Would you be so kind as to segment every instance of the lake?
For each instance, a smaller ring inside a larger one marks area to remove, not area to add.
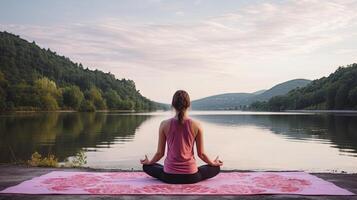
[[[311,172],[357,172],[357,115],[351,114],[272,113],[228,111],[190,111],[191,117],[201,122],[204,129],[205,145],[206,151],[212,158],[218,155],[224,162],[224,169],[253,170],[305,170]],[[66,113],[57,112],[49,113],[24,113],[8,114],[4,113],[0,115],[0,163],[7,163],[22,160],[28,160],[33,152],[37,151],[42,154],[54,153],[61,161],[76,154],[79,150],[84,150],[87,157],[87,166],[97,168],[141,169],[139,159],[147,154],[151,157],[156,150],[159,123],[163,120],[172,116],[174,112],[132,113],[117,113],[113,112],[81,113],[72,112]]]

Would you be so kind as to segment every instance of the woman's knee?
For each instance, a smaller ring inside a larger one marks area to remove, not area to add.
[[[217,175],[220,171],[220,166],[211,166],[209,165],[208,167],[210,175],[213,176]]]
[[[154,164],[148,165],[143,165],[143,171],[147,174],[151,176],[156,178],[160,177],[161,173],[162,175],[163,169],[162,165],[155,163]]]
[[[210,171],[220,172],[220,166],[219,166],[206,165],[203,167],[207,167]]]
[[[220,173],[220,166],[214,166],[214,171],[216,175],[219,173]]]
[[[220,171],[220,166],[212,166],[215,170]]]
[[[204,165],[200,167],[199,168],[199,173],[201,174],[202,178],[202,180],[209,178],[211,178],[215,176],[220,172],[220,167],[218,166]]]
[[[143,165],[142,167],[144,172],[148,173],[150,171],[151,165]]]

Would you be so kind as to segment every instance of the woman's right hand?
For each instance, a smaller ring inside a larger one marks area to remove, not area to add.
[[[149,165],[150,163],[149,159],[148,158],[146,154],[144,159],[140,159],[140,163],[144,165]]]
[[[223,163],[219,158],[219,157],[218,155],[211,165],[214,166],[222,166],[223,164]]]

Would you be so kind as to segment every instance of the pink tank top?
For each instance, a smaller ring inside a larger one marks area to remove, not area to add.
[[[168,132],[166,136],[167,146],[168,145],[166,158],[164,162],[164,172],[172,174],[195,174],[198,170],[194,156],[194,150],[193,150],[195,139],[194,133],[192,132],[191,125],[191,119],[184,119],[184,123],[182,125],[177,119],[173,118],[170,121],[170,127]]]

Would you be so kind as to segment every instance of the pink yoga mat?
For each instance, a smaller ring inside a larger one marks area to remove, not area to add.
[[[149,176],[142,172],[73,172],[55,171],[23,182],[18,185],[8,188],[0,192],[1,193],[41,194],[98,194],[141,195],[244,195],[267,194],[286,194],[309,195],[352,195],[354,194],[333,184],[317,177],[304,172],[231,172],[221,173],[216,177],[194,184],[185,184],[181,185],[167,184],[161,182]]]

